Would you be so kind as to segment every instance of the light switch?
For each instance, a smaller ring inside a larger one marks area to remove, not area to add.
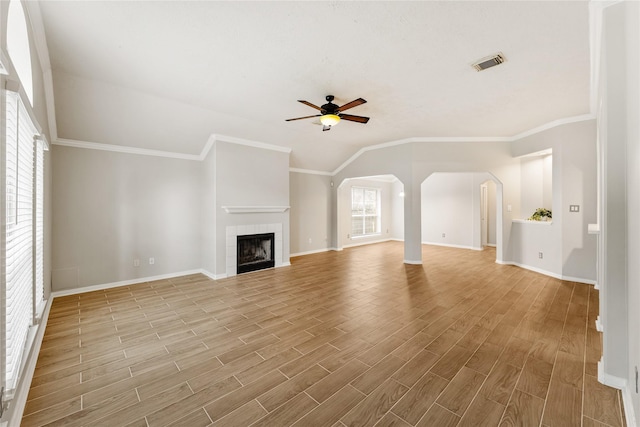
[[[570,205],[570,212],[579,212],[580,208],[580,206],[578,205]]]

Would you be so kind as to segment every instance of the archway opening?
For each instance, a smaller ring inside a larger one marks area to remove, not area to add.
[[[432,174],[421,183],[421,243],[426,244],[480,250],[486,247],[496,246],[496,261],[502,261],[502,183],[488,172],[458,172],[452,173],[438,172]]]
[[[404,185],[395,175],[377,175],[373,176],[347,178],[341,182],[337,189],[337,249],[340,250],[344,248],[390,240],[404,240]]]

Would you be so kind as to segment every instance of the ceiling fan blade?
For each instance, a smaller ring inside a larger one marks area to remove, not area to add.
[[[322,115],[320,114],[316,115],[314,115],[302,117],[295,118],[289,119],[284,120],[286,121],[292,121],[304,119],[315,117],[319,117]]]
[[[331,126],[323,126],[323,131],[327,131],[331,130]]]
[[[320,111],[321,109],[321,108],[307,101],[303,100],[298,100],[298,102],[302,103],[315,109]]]
[[[358,116],[346,114],[341,114],[339,115],[341,119],[356,122],[365,124],[369,121],[369,117]]]
[[[340,112],[355,107],[362,104],[366,103],[367,101],[362,98],[359,98],[346,104],[338,108],[339,113]]]

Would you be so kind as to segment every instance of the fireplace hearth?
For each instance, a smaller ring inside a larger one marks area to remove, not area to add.
[[[274,247],[275,239],[275,233],[263,233],[265,234],[237,235],[237,274],[263,269],[275,267]]]

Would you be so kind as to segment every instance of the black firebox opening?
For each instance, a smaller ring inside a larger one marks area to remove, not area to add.
[[[275,267],[274,247],[275,233],[266,233],[260,234],[237,236],[237,274],[268,268]]]

